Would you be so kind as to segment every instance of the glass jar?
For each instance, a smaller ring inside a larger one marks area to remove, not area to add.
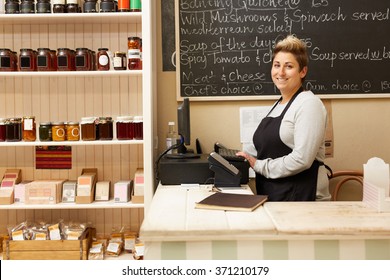
[[[52,66],[50,50],[49,48],[38,48],[37,51],[37,70],[40,71],[51,71],[51,64]]]
[[[74,51],[73,51],[68,48],[59,48],[57,51],[57,70],[60,71],[70,71],[75,70],[75,61],[74,63],[75,58]]]
[[[143,116],[135,116],[134,119],[134,139],[138,140],[142,140],[143,138]]]
[[[65,11],[65,2],[67,1],[63,0],[53,0],[53,13],[65,13],[66,9]]]
[[[6,120],[6,141],[13,142],[21,141],[22,139],[22,119],[20,118],[11,118]]]
[[[66,137],[65,139],[66,132],[65,134],[65,126],[64,122],[53,122],[52,125],[52,140],[55,141],[65,141]]]
[[[35,141],[36,139],[36,127],[35,116],[26,116],[24,117],[23,118],[23,126],[22,124],[23,130],[22,128],[23,136],[23,140],[26,141]]]
[[[51,5],[50,0],[37,0],[36,7],[36,13],[51,13]]]
[[[97,70],[102,71],[106,71],[110,70],[110,60],[107,51],[109,50],[106,48],[99,48],[98,50],[97,59],[97,63],[98,65]]]
[[[93,13],[97,12],[97,0],[85,0],[83,6],[83,12],[86,13]]]
[[[3,48],[5,49],[0,49],[0,71],[14,71],[13,68],[14,68],[12,64],[13,64],[13,54],[11,50],[9,49],[7,49]]]
[[[68,122],[66,126],[66,139],[69,141],[79,141],[80,137],[80,135],[79,122]]]
[[[130,0],[118,0],[118,11],[121,12],[129,12],[130,10]]]
[[[78,1],[76,0],[66,0],[66,5],[65,7],[66,13],[78,13],[79,8],[78,5]]]
[[[20,4],[20,13],[23,14],[35,13],[35,4],[33,0],[22,0]]]
[[[5,5],[5,13],[8,14],[19,14],[20,11],[19,0],[6,0]]]
[[[35,54],[33,50],[28,48],[22,48],[24,49],[20,49],[19,60],[19,70],[22,71],[35,71]]]
[[[115,4],[113,0],[101,0],[100,3],[100,12],[115,12]]]
[[[50,54],[51,60],[50,58],[51,64],[50,68],[51,70],[52,71],[57,71],[57,55],[56,50],[50,50]]]
[[[130,140],[134,139],[134,128],[133,117],[131,116],[118,116],[116,120],[116,129],[117,139],[120,140]]]
[[[39,140],[42,141],[52,141],[52,126],[51,122],[41,122],[39,126]]]
[[[91,59],[89,50],[86,48],[77,48],[76,50],[75,59],[75,63],[76,71],[89,71],[91,68],[91,63],[90,59]]]
[[[0,119],[0,140],[1,142],[6,141],[6,119],[2,119],[4,118]]]
[[[122,52],[115,52],[114,55],[113,61],[113,65],[115,70],[126,70],[127,68],[126,62],[127,58],[126,57],[126,53]]]
[[[138,37],[128,37],[128,69],[131,70],[139,70],[141,69],[140,60],[140,38]]]
[[[142,7],[142,1],[140,0],[130,0],[130,11],[133,12],[141,12],[142,8],[141,5]]]
[[[99,132],[98,139],[101,140],[112,140],[113,138],[113,121],[111,117],[101,117],[99,118],[98,131]]]
[[[96,140],[96,118],[94,117],[83,117],[81,120],[81,139],[84,141],[91,141]]]

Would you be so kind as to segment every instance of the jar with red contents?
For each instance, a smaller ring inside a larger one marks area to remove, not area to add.
[[[75,55],[74,51],[69,49],[70,48],[59,48],[57,51],[57,70],[60,71],[71,71],[75,70]]]
[[[14,60],[14,53],[9,49],[7,49],[3,48],[5,49],[0,49],[0,71],[15,71]]]
[[[138,140],[142,140],[143,138],[143,116],[135,116],[134,119],[134,139]]]
[[[98,49],[97,60],[97,70],[102,71],[106,71],[110,70],[110,59],[108,53],[108,49],[106,48],[100,48]]]
[[[131,70],[141,70],[141,45],[140,38],[138,37],[128,37],[128,69]]]
[[[75,61],[76,67],[76,71],[89,71],[91,68],[91,59],[89,50],[86,48],[77,48],[76,51]]]
[[[0,140],[1,142],[6,141],[6,119],[0,119]]]
[[[49,71],[53,70],[51,68],[52,63],[51,61],[52,57],[50,53],[50,49],[48,48],[38,48],[37,51],[37,70],[40,71]]]
[[[22,71],[35,71],[36,69],[36,54],[32,49],[26,48],[22,48],[24,49],[20,49],[19,60],[19,70]]]
[[[116,129],[117,139],[120,140],[130,140],[134,139],[134,128],[133,117],[131,116],[118,116],[116,120]]]

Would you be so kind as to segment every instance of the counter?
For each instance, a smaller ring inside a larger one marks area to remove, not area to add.
[[[147,214],[141,227],[140,235],[145,244],[145,259],[272,259],[276,260],[297,259],[390,259],[390,213],[379,213],[374,209],[367,207],[361,202],[267,202],[252,212],[240,212],[213,210],[195,209],[195,203],[212,194],[211,186],[192,187],[168,186],[159,185]],[[244,188],[240,190],[231,190],[231,192],[248,192],[250,188]]]

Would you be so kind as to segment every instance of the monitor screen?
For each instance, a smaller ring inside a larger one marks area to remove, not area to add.
[[[179,105],[177,109],[178,125],[178,134],[182,136],[186,145],[190,145],[191,141],[190,134],[191,134],[190,127],[190,111],[189,100],[188,98],[184,98],[184,100],[181,105]]]

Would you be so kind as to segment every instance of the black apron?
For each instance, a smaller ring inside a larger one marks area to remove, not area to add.
[[[256,173],[256,186],[257,194],[268,195],[268,201],[314,201],[316,197],[316,191],[318,171],[320,164],[316,159],[309,169],[303,171],[295,175],[283,178],[271,179],[266,178],[260,174]],[[257,155],[257,159],[261,160],[269,158],[273,159],[285,156],[292,152],[292,149],[283,143],[280,137],[280,126],[285,114],[296,97],[303,91],[302,87],[290,100],[283,111],[280,116],[273,118],[268,116],[280,101],[275,104],[266,117],[262,120],[254,134],[253,138],[253,142],[258,153]]]

